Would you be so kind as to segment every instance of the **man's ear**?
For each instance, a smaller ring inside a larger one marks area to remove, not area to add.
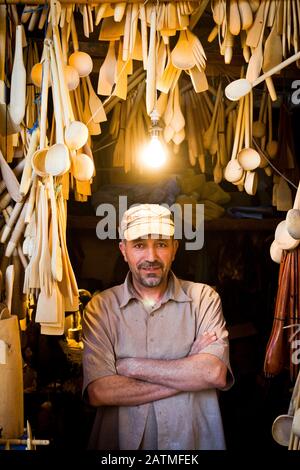
[[[123,256],[125,261],[127,262],[126,251],[126,243],[123,239],[120,243],[119,241],[119,248]]]

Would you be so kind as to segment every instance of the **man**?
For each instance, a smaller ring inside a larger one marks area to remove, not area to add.
[[[84,353],[83,357],[84,379],[83,390],[87,392],[90,404],[98,407],[89,447],[96,449],[162,449],[166,450],[225,449],[223,430],[216,389],[229,389],[233,379],[230,371],[227,333],[218,294],[208,285],[179,280],[170,270],[178,247],[178,241],[174,239],[174,225],[170,210],[152,203],[131,207],[124,215],[120,227],[120,249],[130,269],[124,284],[114,287],[94,296],[87,307],[83,323],[84,341]]]

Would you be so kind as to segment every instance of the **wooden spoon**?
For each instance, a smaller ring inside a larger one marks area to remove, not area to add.
[[[250,138],[250,110],[249,103],[250,97],[248,94],[245,98],[244,118],[245,120],[245,148],[241,150],[238,154],[237,158],[242,168],[248,172],[253,172],[251,171],[259,167],[261,160],[259,153],[251,147]],[[255,187],[255,177],[247,173],[246,177],[247,187],[250,192],[250,187]],[[249,194],[247,190],[245,191]],[[257,180],[256,185],[257,187]]]
[[[252,25],[248,30],[246,43],[248,47],[256,48],[259,42],[262,32],[264,21],[264,16],[266,1],[261,1],[257,12],[256,13],[255,19]]]
[[[248,0],[238,0],[238,7],[240,16],[241,24],[241,29],[243,30],[247,30],[252,26],[253,20],[253,14],[250,6],[248,2]]]
[[[272,105],[270,100],[268,100],[268,122],[269,126],[268,139],[266,150],[268,154],[271,159],[276,157],[278,150],[278,142],[274,140],[273,141],[272,116]]]
[[[239,163],[236,158],[239,144],[241,131],[242,127],[244,104],[244,99],[242,99],[239,104],[239,107],[237,119],[237,125],[236,125],[234,141],[231,157],[231,159],[228,163],[225,169],[224,174],[225,179],[230,182],[236,182],[240,181],[243,175],[244,171]]]
[[[22,36],[23,34],[23,25],[18,25],[16,28],[16,34],[15,53],[11,79],[10,109],[10,115],[13,121],[18,126],[22,121],[25,115],[26,95],[26,70],[24,65],[23,54]]]
[[[177,134],[178,133],[184,128],[185,124],[185,120],[181,110],[180,104],[179,89],[178,84],[177,84],[174,90],[173,114],[170,124],[170,125],[174,130]]]
[[[240,33],[241,27],[241,20],[237,0],[230,0],[229,7],[229,30],[232,35],[237,35]]]
[[[265,42],[264,52],[263,67],[263,71],[265,72],[277,65],[281,63],[282,59],[282,47],[281,36],[278,34],[276,21],[274,21],[271,31],[268,37]]]
[[[6,270],[5,275],[5,304],[6,304],[9,311],[11,314],[12,297],[13,293],[14,275],[14,267],[13,265],[9,265]]]
[[[219,104],[219,102],[221,98],[222,92],[221,85],[221,81],[220,81],[218,89],[218,91],[215,103],[213,114],[209,128],[205,131],[204,138],[203,142],[206,149],[210,149],[211,143],[215,129],[215,126],[217,115]]]
[[[188,42],[186,31],[182,30],[180,33],[178,41],[175,47],[171,53],[171,58],[173,66],[179,69],[190,69],[196,65],[195,58],[191,49],[189,45],[189,40]]]
[[[258,43],[250,59],[247,69],[246,75],[246,79],[251,82],[254,82],[258,77],[262,68],[263,58],[262,44],[264,35],[264,31],[267,19],[268,12],[269,8],[270,0],[266,0],[263,15],[263,22]]]
[[[145,7],[144,3],[139,5],[139,10],[141,25],[142,48],[143,60],[143,65],[145,71],[147,68],[148,48],[147,30],[146,13]]]
[[[149,48],[149,52],[147,62],[147,67],[146,90],[146,105],[147,113],[149,117],[155,106],[156,100],[156,12],[153,6],[151,14],[150,33]]]
[[[40,286],[47,296],[51,296],[52,292],[52,283],[51,264],[51,260],[49,248],[48,233],[48,198],[47,189],[42,186],[40,191],[41,205],[41,214],[42,218],[41,222],[42,226],[42,243],[41,254],[39,262],[39,268]]]
[[[296,53],[281,63],[271,69],[267,72],[263,74],[259,77],[252,83],[248,80],[243,78],[236,80],[228,85],[225,89],[225,94],[227,98],[233,101],[237,101],[243,96],[250,92],[251,89],[256,86],[262,82],[267,78],[278,72],[292,63],[300,59],[300,52]]]

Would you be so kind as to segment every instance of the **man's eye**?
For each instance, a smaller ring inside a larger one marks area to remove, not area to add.
[[[134,247],[140,249],[144,246],[143,245],[142,243],[137,243],[139,244],[135,244]]]
[[[165,247],[168,245],[166,243],[162,242],[158,244],[158,247]]]

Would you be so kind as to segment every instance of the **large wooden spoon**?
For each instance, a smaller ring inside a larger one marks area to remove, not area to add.
[[[278,72],[292,63],[300,59],[300,51],[287,59],[280,64],[279,64],[260,76],[252,83],[248,80],[244,78],[239,79],[232,82],[225,88],[225,94],[227,98],[233,101],[237,101],[243,96],[250,92],[251,89],[256,86],[262,82],[267,78]]]

